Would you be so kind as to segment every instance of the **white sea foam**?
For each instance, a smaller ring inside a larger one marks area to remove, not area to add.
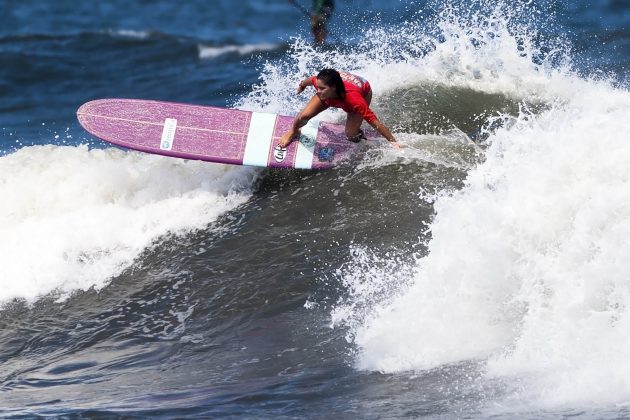
[[[529,26],[525,23],[518,25],[511,24],[510,17],[498,6],[489,6],[492,17],[479,13],[466,17],[457,14],[462,10],[449,7],[434,7],[445,11],[429,20],[406,23],[403,27],[394,29],[375,27],[364,33],[358,45],[345,49],[321,51],[303,40],[296,40],[284,61],[266,63],[261,74],[261,82],[247,95],[236,102],[235,106],[279,113],[297,113],[309,98],[309,94],[295,95],[295,90],[300,80],[316,73],[325,66],[357,73],[369,80],[374,93],[374,107],[379,111],[379,96],[413,86],[435,84],[451,87],[468,88],[487,93],[500,93],[522,100],[554,100],[558,94],[557,89],[574,89],[564,75],[570,60],[559,51],[568,48],[563,40],[554,40],[554,44],[544,47],[552,51],[544,53],[528,39]],[[329,109],[322,118],[332,121],[341,121],[346,114]],[[524,5],[516,4],[509,7],[512,13]],[[471,27],[470,20],[482,21]]]
[[[273,50],[279,47],[279,44],[265,43],[261,43],[259,44],[233,45],[211,46],[201,44],[198,46],[199,58],[204,59],[209,59],[218,57],[222,55],[235,53],[239,55],[249,55],[257,52],[261,52]]]
[[[630,340],[626,332],[630,322],[630,240],[630,148],[626,134],[629,130],[630,94],[595,83],[585,83],[582,90],[562,99],[567,103],[533,118],[521,118],[515,126],[495,133],[485,163],[472,171],[462,192],[438,198],[428,256],[419,260],[410,288],[392,303],[373,306],[373,313],[354,326],[355,342],[360,349],[359,368],[391,372],[426,369],[450,363],[474,359],[487,360],[488,376],[528,379],[514,398],[551,405],[620,402],[630,398]]]
[[[71,291],[103,287],[114,276],[130,265],[139,254],[161,236],[205,227],[219,216],[248,200],[257,172],[250,168],[213,165],[202,162],[173,159],[134,152],[124,152],[117,149],[89,150],[86,146],[74,147],[48,145],[23,148],[12,154],[0,157],[0,238],[0,303],[16,297],[31,301],[54,291],[66,296]]]
[[[144,30],[119,29],[111,29],[107,32],[114,36],[124,38],[144,40],[150,38],[153,33],[152,31]]]

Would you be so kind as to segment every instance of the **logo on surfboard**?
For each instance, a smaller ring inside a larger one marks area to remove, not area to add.
[[[318,156],[319,161],[328,162],[332,162],[335,152],[333,148],[328,146],[327,147],[323,147],[319,149],[317,156]]]
[[[315,145],[315,138],[311,135],[304,134],[302,133],[299,138],[299,142],[304,145],[304,146],[309,148]]]
[[[173,142],[177,125],[177,119],[171,118],[166,118],[164,122],[163,130],[161,139],[160,144],[160,149],[169,151],[172,150]]]
[[[287,153],[287,149],[286,147],[282,147],[278,144],[274,149],[274,157],[275,161],[279,163],[283,162],[285,158]]]

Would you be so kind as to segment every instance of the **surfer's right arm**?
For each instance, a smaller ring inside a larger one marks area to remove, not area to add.
[[[308,86],[313,84],[313,76],[309,76],[301,81],[300,82],[298,86],[297,93],[299,94],[303,92]]]
[[[290,129],[282,136],[279,142],[279,147],[287,147],[294,139],[300,135],[300,129],[305,125],[314,117],[327,108],[327,106],[321,101],[317,95],[314,95],[294,119]],[[299,88],[306,87],[312,78],[308,78],[301,82]]]
[[[304,109],[296,116],[291,126],[291,129],[284,134],[279,141],[279,145],[282,147],[286,147],[296,138],[300,135],[300,128],[307,124],[311,117],[304,115]]]
[[[287,147],[292,141],[295,138],[300,135],[300,128],[304,126],[311,118],[304,115],[304,110],[302,110],[295,118],[292,124],[291,129],[282,136],[279,142],[279,147]],[[297,91],[298,94],[302,93],[312,82],[312,76],[304,79],[299,83]]]

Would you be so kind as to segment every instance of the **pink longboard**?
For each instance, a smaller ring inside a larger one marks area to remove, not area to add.
[[[346,140],[344,125],[311,121],[304,127],[299,141],[294,141],[284,150],[277,147],[280,136],[289,129],[294,117],[273,114],[148,100],[116,99],[102,99],[85,103],[77,111],[78,120],[83,127],[94,136],[116,145],[145,152],[187,159],[194,159],[227,164],[283,168],[318,169],[329,168],[346,159],[359,149],[357,145]],[[377,134],[370,129],[368,135]]]

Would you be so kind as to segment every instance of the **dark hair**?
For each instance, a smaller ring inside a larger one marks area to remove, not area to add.
[[[327,85],[336,87],[336,91],[338,95],[341,99],[345,99],[346,91],[344,83],[339,72],[333,69],[323,69],[318,73],[317,78],[323,81]]]

